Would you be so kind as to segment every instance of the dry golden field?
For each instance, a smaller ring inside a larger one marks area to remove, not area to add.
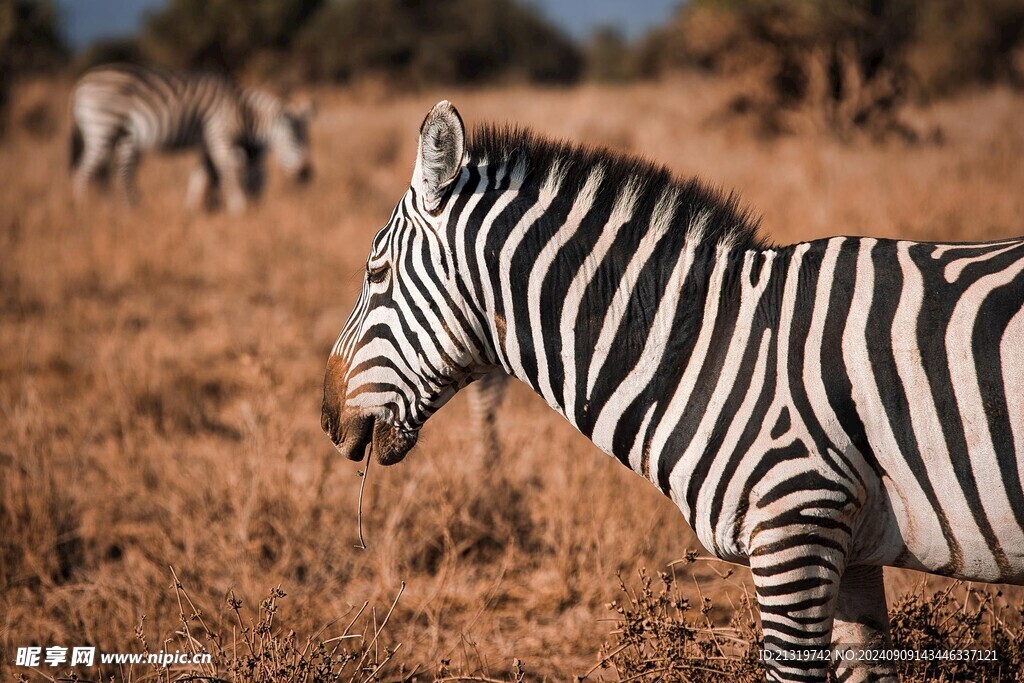
[[[243,216],[188,213],[181,207],[192,157],[145,158],[140,175],[141,205],[133,209],[98,195],[78,209],[70,203],[64,85],[36,85],[15,95],[13,129],[0,151],[0,676],[12,681],[13,648],[31,644],[93,645],[110,652],[139,650],[135,631],[143,615],[150,649],[180,626],[170,566],[208,618],[220,619],[230,590],[250,609],[278,584],[285,590],[280,618],[303,638],[369,600],[379,620],[406,583],[384,637],[407,667],[431,674],[443,658],[466,670],[501,677],[523,659],[529,680],[566,681],[594,666],[614,624],[606,604],[617,597],[616,572],[633,584],[638,567],[663,570],[697,542],[670,501],[595,448],[521,385],[508,399],[501,429],[504,459],[489,472],[476,457],[461,396],[436,416],[408,461],[391,469],[371,467],[363,506],[367,550],[355,549],[359,465],[340,460],[318,424],[325,357],[356,296],[370,239],[406,187],[419,124],[430,105],[447,96],[470,123],[494,119],[516,121],[550,134],[636,152],[736,191],[763,216],[764,231],[779,244],[841,233],[943,240],[980,240],[1024,233],[1024,96],[997,89],[907,113],[907,122],[935,141],[911,147],[901,142],[839,141],[807,125],[801,133],[766,141],[745,121],[720,116],[732,91],[722,84],[689,77],[656,84],[568,89],[443,90],[398,97],[379,87],[322,93],[313,132],[316,179],[301,191],[273,174],[263,201]],[[700,563],[675,568],[682,588],[698,583],[723,621],[748,582],[746,569],[720,580],[721,567]],[[57,123],[30,131],[17,122],[42,106]],[[921,577],[891,573],[890,599]],[[146,672],[107,672],[140,680]]]

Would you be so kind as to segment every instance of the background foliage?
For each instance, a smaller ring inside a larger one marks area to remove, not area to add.
[[[147,60],[179,66],[306,80],[344,82],[363,77],[394,79],[407,83],[479,84],[511,80],[568,83],[585,78],[620,82],[694,69],[718,74],[748,72],[759,75],[783,107],[806,100],[819,71],[826,96],[841,100],[844,92],[883,78],[897,78],[900,94],[923,98],[947,95],[965,87],[1002,82],[1024,86],[1024,3],[1016,0],[692,0],[682,4],[670,21],[631,43],[612,27],[601,28],[579,45],[527,3],[512,0],[171,0],[148,16],[138,37],[95,44],[78,56],[79,68],[114,59]],[[60,38],[59,18],[47,0],[0,0],[0,65],[9,75],[59,66],[68,53]]]
[[[544,82],[571,82],[579,78],[582,68],[582,58],[579,50],[569,39],[534,10],[512,0],[443,0],[428,3],[411,0],[350,0],[328,4],[303,30],[299,42],[298,58],[307,76],[314,79],[347,80],[362,74],[389,76],[418,83],[483,83],[508,78]]]

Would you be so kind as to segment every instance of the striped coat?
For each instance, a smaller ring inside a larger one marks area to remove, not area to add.
[[[128,65],[109,65],[90,70],[76,83],[72,96],[72,164],[76,197],[83,194],[90,180],[104,176],[112,167],[129,202],[135,200],[134,174],[142,152],[199,149],[202,158],[190,181],[188,204],[194,206],[211,198],[211,192],[222,185],[230,211],[244,210],[248,197],[257,193],[262,185],[262,158],[266,149],[272,150],[286,173],[303,182],[310,177],[308,124],[312,111],[308,106],[290,107],[266,92],[240,88],[222,77],[206,74],[187,74],[159,68]]]
[[[424,121],[412,184],[371,246],[362,293],[328,358],[321,423],[342,454],[359,460],[368,445],[384,465],[400,461],[415,444],[422,424],[457,391],[497,367],[526,383],[594,443],[672,498],[705,547],[719,557],[751,567],[762,623],[769,681],[825,681],[829,647],[884,647],[889,639],[882,567],[897,566],[979,581],[1024,584],[1024,239],[972,244],[937,244],[845,237],[774,247],[759,238],[756,224],[734,201],[637,159],[543,140],[526,132],[485,127],[468,137],[455,109],[443,101]],[[894,667],[883,660],[838,670],[840,680],[895,680]]]

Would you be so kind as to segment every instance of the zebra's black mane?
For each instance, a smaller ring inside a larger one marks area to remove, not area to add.
[[[602,187],[624,188],[631,182],[639,189],[637,210],[644,210],[644,204],[656,202],[665,188],[672,187],[678,191],[674,221],[686,229],[699,215],[704,223],[700,234],[702,243],[718,243],[724,240],[741,249],[765,247],[767,242],[759,235],[759,218],[748,209],[742,206],[734,192],[726,194],[696,178],[681,179],[665,167],[640,156],[613,151],[607,148],[548,138],[526,128],[507,125],[484,124],[474,129],[469,136],[468,147],[470,163],[505,161],[509,163],[526,162],[526,184],[542,182],[554,164],[558,163],[564,175],[563,186],[579,190],[596,167],[601,166],[603,173]],[[603,192],[597,202],[614,202],[618,192]]]

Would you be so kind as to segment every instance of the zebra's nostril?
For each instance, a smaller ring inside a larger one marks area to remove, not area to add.
[[[322,429],[325,433],[330,434],[331,432],[331,421],[329,416],[326,412],[322,412],[321,419],[321,425]]]

